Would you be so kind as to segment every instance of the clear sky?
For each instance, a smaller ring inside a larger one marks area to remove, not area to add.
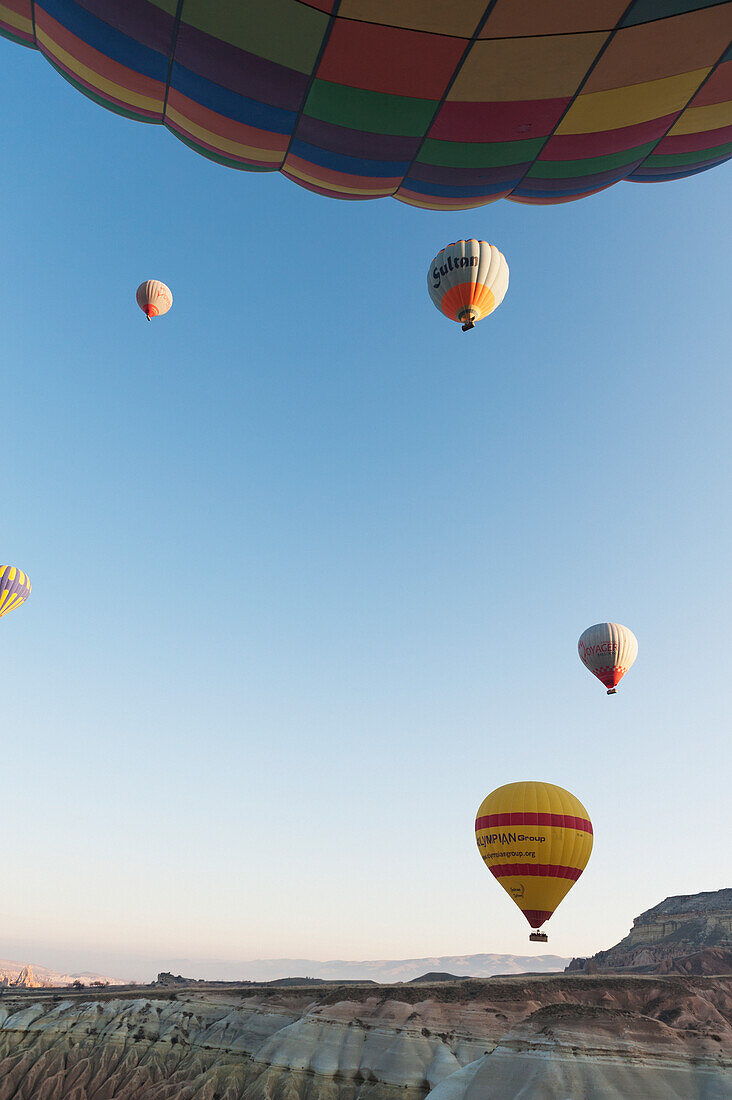
[[[550,952],[581,955],[616,943],[636,915],[668,895],[730,886],[730,708],[726,629],[730,611],[730,165],[674,184],[618,186],[590,199],[546,209],[501,202],[459,215],[421,212],[390,200],[351,204],[319,198],[275,174],[235,173],[198,157],[161,128],[130,123],[85,100],[35,53],[0,40],[3,101],[2,353],[4,384],[2,560],[28,571],[34,587],[27,604],[0,621],[3,675],[0,955],[61,967],[74,963],[120,975],[163,968],[170,958],[387,958],[529,950],[526,921],[482,865],[472,833],[476,808],[492,788],[527,777],[563,784],[586,804],[596,831],[589,868],[548,925]],[[438,314],[426,293],[426,267],[441,246],[464,235],[490,239],[507,255],[511,287],[497,314],[466,335]],[[579,662],[575,643],[585,626],[608,619],[628,624],[640,640],[638,661],[613,699]],[[148,325],[133,300],[137,284],[161,277],[174,293],[172,313]]]

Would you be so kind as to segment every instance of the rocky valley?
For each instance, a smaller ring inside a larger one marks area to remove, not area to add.
[[[732,979],[673,975],[594,976],[573,974],[422,983],[394,986],[312,986],[261,990],[205,987],[91,995],[8,990],[0,1003],[0,1100],[398,1100],[512,1100],[521,1097],[645,1100],[727,1100],[732,1097]]]
[[[179,975],[163,974],[151,986],[80,989],[21,988],[19,984],[0,987],[0,1100],[568,1100],[732,1100],[732,889],[668,899],[637,917],[628,936],[612,949],[572,963],[566,973],[463,978],[437,973],[395,984],[292,979],[265,984],[192,981]]]

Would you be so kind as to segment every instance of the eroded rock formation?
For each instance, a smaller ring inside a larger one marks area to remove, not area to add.
[[[637,917],[628,935],[614,947],[597,953],[590,959],[573,959],[567,970],[615,970],[642,969],[647,971],[710,974],[732,973],[732,888],[717,891],[670,897]]]
[[[732,978],[665,976],[577,976],[503,978],[393,987],[326,986],[272,990],[195,988],[146,990],[144,995],[101,994],[96,997],[9,991],[0,999],[0,1100],[398,1100],[512,1100],[527,1096],[550,1100],[579,1095],[588,1100],[732,1100]]]
[[[86,985],[92,984],[101,985],[115,984],[115,980],[95,974],[67,974],[58,972],[39,965],[0,959],[0,988],[8,987],[31,988],[47,988],[71,985],[76,981],[81,981]]]

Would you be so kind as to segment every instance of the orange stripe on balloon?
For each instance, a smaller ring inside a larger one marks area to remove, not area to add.
[[[495,307],[495,298],[492,291],[483,284],[466,281],[453,286],[446,292],[441,301],[441,308],[444,314],[452,320],[458,320],[461,312],[467,308],[472,306],[478,309],[483,317],[489,314]]]

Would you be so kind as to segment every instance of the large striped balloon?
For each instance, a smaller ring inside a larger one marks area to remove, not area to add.
[[[31,584],[27,575],[15,566],[0,566],[0,618],[13,609],[21,605],[28,597],[31,591]]]
[[[342,199],[394,198],[426,209],[463,210],[506,197],[528,204],[559,203],[597,192],[621,180],[670,180],[701,172],[732,157],[732,0],[0,0],[0,34],[40,50],[59,73],[94,101],[133,119],[162,125],[196,151],[224,165],[256,172],[278,171],[305,188]]]
[[[604,622],[587,628],[579,638],[578,649],[580,658],[585,665],[606,687],[608,695],[615,694],[619,682],[635,661],[638,651],[637,639],[630,629],[618,623]]]
[[[504,785],[488,795],[479,808],[475,824],[476,840],[484,863],[520,909],[533,929],[537,929],[548,920],[586,867],[593,847],[593,829],[586,809],[576,797],[561,787],[542,782],[526,781]]]
[[[463,331],[473,328],[476,322],[491,313],[501,304],[508,288],[509,278],[509,269],[504,256],[497,247],[481,240],[469,239],[452,243],[441,250],[432,260],[427,277],[428,288],[433,304],[450,319],[462,323]]]

